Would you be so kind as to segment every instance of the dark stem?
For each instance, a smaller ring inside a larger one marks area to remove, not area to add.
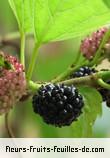
[[[1,40],[0,44],[0,48],[7,47],[5,46],[10,46],[16,49],[18,53],[19,51],[20,53],[20,48],[18,44],[16,42],[7,40]]]
[[[5,114],[5,127],[9,136],[9,138],[15,138],[15,137],[11,128],[9,121],[9,112]]]

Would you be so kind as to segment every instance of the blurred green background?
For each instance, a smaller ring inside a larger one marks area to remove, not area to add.
[[[36,80],[45,81],[50,80],[55,77],[62,72],[72,63],[75,58],[75,55],[78,49],[80,42],[80,38],[75,39],[62,42],[57,42],[42,46],[42,48],[40,49],[38,58],[34,72],[33,79]],[[34,114],[32,109],[31,98],[30,100],[19,104],[14,109],[11,113],[10,118],[11,125],[16,136],[17,137],[73,137],[74,133],[73,129],[74,123],[73,124],[73,125],[69,127],[59,128],[52,127],[45,124],[40,117]],[[9,6],[8,1],[9,0],[0,0],[0,37],[1,37],[11,32],[14,32],[18,30],[16,20]],[[103,105],[103,115],[102,117],[97,119],[94,126],[94,133],[93,137],[109,137],[110,135],[109,117],[110,113],[110,109]],[[31,38],[26,40],[26,63],[28,67],[28,65],[34,42],[33,38]],[[4,116],[0,116],[0,137],[8,137],[8,136],[5,129],[4,122]],[[14,54],[19,56],[19,51],[16,50],[16,48],[5,46],[0,49],[8,53]],[[15,40],[16,44],[19,44],[19,40]]]

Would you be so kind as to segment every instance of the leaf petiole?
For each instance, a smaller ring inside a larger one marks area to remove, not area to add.
[[[40,46],[40,44],[36,43],[35,42],[35,47],[34,47],[31,59],[27,73],[27,81],[29,81],[31,79],[34,68],[36,61],[36,59],[38,55],[38,50]]]
[[[29,88],[32,90],[38,90],[41,86],[43,84],[39,84],[34,82],[30,80],[28,83]]]
[[[107,83],[102,80],[103,79],[98,79],[97,81],[100,86],[106,89],[109,89],[110,91],[110,84]]]
[[[21,33],[21,40],[20,53],[20,60],[23,66],[25,67],[25,34],[23,33]]]

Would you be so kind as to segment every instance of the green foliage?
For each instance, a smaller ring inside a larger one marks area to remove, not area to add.
[[[34,28],[35,36],[38,42],[42,43],[45,42],[56,41],[69,39],[77,36],[96,28],[108,23],[110,20],[110,12],[108,6],[107,8],[104,2],[103,4],[103,0],[95,0],[91,1],[87,0],[83,1],[84,0],[78,0],[76,1],[70,0],[67,1],[63,0],[19,0],[15,1],[13,0],[9,0],[10,5],[17,19],[20,30],[23,30],[24,32],[28,32],[32,31],[33,23],[33,17],[34,19]]]
[[[110,0],[103,0],[103,1],[108,8],[110,8]]]
[[[33,10],[34,0],[16,0],[18,1],[14,0],[8,0],[11,7],[17,20],[19,28],[21,32],[32,32],[33,28]]]
[[[71,0],[15,0],[17,1],[12,0],[8,0],[11,7],[17,20],[19,28],[21,33],[26,33],[30,32],[34,34],[35,34],[35,38],[38,43],[38,46],[43,43],[48,43],[53,41],[57,41],[70,39],[76,37],[80,35],[88,32],[101,26],[109,23],[110,21],[110,12],[109,8],[110,2],[107,0],[91,0],[93,1],[88,0],[82,1],[84,0],[79,0],[75,1]],[[99,93],[95,89],[88,87],[80,87],[79,89],[81,94],[84,96],[85,104],[83,111],[83,113],[78,120],[79,121],[73,122],[73,125],[68,129],[71,129],[72,133],[72,137],[91,137],[92,135],[92,128],[97,117],[97,116],[101,115],[102,111],[101,107],[102,101],[102,99]],[[46,133],[46,129],[50,129],[51,128],[46,126],[48,125],[42,125],[41,129],[45,128],[44,132],[48,135],[48,132]],[[82,56],[79,61],[76,64],[80,65],[83,60]],[[57,131],[61,131],[52,127],[52,129],[56,134],[57,136]],[[50,74],[48,74],[46,79],[51,78]],[[3,64],[2,60],[0,60],[0,64]],[[37,74],[40,73],[40,68]],[[44,74],[42,75],[47,74],[47,70]],[[58,70],[56,69],[57,72],[54,73],[58,73]],[[53,65],[54,67],[54,63],[52,63]],[[65,67],[67,66],[65,63]],[[48,65],[47,63],[46,68]],[[42,76],[39,77],[43,78]],[[52,132],[49,133],[53,134]],[[53,74],[53,69],[52,72]],[[56,68],[56,64],[55,67]]]
[[[73,136],[76,137],[91,137],[92,135],[92,129],[95,121],[97,117],[101,115],[102,113],[102,99],[101,95],[98,92],[98,91],[90,87],[80,87],[79,89],[81,94],[84,96],[84,100],[85,104],[83,111],[83,114],[82,114],[77,122],[73,123]]]
[[[1,54],[0,57],[0,67],[5,65],[3,56]]]
[[[40,0],[36,1],[35,6],[36,9],[34,13],[35,29],[36,37],[39,42],[48,42],[53,41],[64,40],[75,37],[83,33],[91,30],[92,29],[99,27],[104,24],[108,23],[110,20],[110,14],[109,10],[104,4],[101,0],[91,0],[93,1],[88,0],[82,1],[84,0],[79,0],[75,1],[71,0],[67,1],[63,0],[64,1],[58,0]]]

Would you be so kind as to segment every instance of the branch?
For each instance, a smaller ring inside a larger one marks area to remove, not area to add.
[[[70,84],[78,85],[87,85],[95,87],[99,87],[99,83],[98,80],[100,79],[105,80],[109,80],[110,78],[110,71],[102,71],[95,73],[91,75],[77,78],[75,78],[63,81],[57,82],[60,84],[72,85]]]
[[[41,83],[38,81],[39,82],[35,81],[37,82],[30,81],[28,84],[28,89],[30,89],[33,93],[37,90],[43,85],[45,86],[46,85],[51,83],[56,84],[56,83],[68,85],[74,84],[75,85],[79,85],[77,86],[82,85],[84,85],[96,87],[100,87],[98,86],[104,87],[105,84],[101,85],[99,82],[99,79],[101,79],[105,81],[108,80],[110,80],[110,71],[101,71],[94,73],[94,74],[82,77],[74,78],[62,81],[54,82],[50,81],[52,82],[41,82]],[[29,95],[29,91],[27,94],[28,98],[31,94],[31,92]],[[108,87],[107,89],[110,89],[110,87],[108,86],[107,85],[109,84],[106,84],[106,87]]]
[[[9,119],[9,113],[6,113],[5,116],[5,126],[7,131],[10,138],[15,138],[15,137],[10,126]]]
[[[76,65],[73,64],[67,68],[67,70],[54,79],[50,82],[56,83],[61,81],[65,79],[78,69],[82,66],[89,64],[88,63],[88,61],[84,59],[85,60],[81,62],[84,63],[80,65],[80,64],[76,66]]]

